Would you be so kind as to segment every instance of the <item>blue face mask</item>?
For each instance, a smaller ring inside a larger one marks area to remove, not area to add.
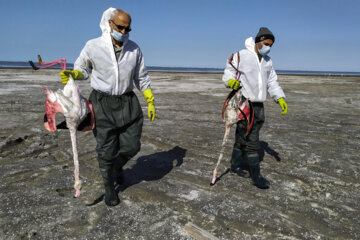
[[[123,43],[127,42],[129,38],[129,34],[128,33],[124,34],[121,33],[116,31],[116,30],[113,29],[112,33],[111,34],[114,39],[119,42],[123,42]]]
[[[263,45],[261,49],[258,50],[259,53],[263,56],[267,55],[270,51],[271,48],[269,46]]]

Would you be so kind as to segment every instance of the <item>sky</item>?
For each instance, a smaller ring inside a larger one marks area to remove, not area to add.
[[[33,0],[0,0],[0,61],[37,61],[36,54],[41,54],[43,61],[50,61],[65,57],[69,63],[73,63],[88,40],[101,36],[99,25],[102,14],[109,7],[124,9],[132,15],[132,21],[130,38],[140,46],[147,66],[182,67],[207,67],[224,68],[227,58],[233,53],[244,48],[244,40],[249,37],[255,37],[260,27],[264,26],[269,28],[275,36],[275,43],[269,54],[273,61],[274,68],[278,70],[341,71],[360,72],[360,13],[360,0],[265,0],[247,1],[239,0],[60,0],[55,1]]]

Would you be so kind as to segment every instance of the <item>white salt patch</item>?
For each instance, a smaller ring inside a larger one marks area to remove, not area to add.
[[[222,97],[227,98],[225,97],[229,94],[227,93],[212,93],[202,92],[198,94],[203,95],[210,96],[208,95],[218,97]]]
[[[180,195],[181,197],[191,201],[198,198],[199,196],[199,195],[198,191],[194,190],[193,190],[187,195],[183,195],[185,194]]]
[[[312,94],[310,92],[302,91],[293,91],[293,93],[303,94],[308,95]]]
[[[315,208],[319,208],[319,205],[316,203],[312,203],[314,202],[310,203],[311,207]]]

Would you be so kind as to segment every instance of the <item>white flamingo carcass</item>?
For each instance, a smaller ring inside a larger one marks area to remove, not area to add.
[[[250,102],[248,98],[243,102],[241,102],[242,95],[241,95],[240,91],[233,90],[228,96],[224,104],[223,109],[222,116],[225,123],[225,132],[223,140],[219,157],[215,168],[213,172],[213,177],[211,182],[211,186],[215,184],[218,176],[217,170],[220,164],[223,157],[226,145],[229,135],[231,127],[235,124],[240,120],[246,120],[247,127],[247,131],[245,134],[246,137],[248,135],[251,129],[253,123],[254,117],[254,113]]]
[[[79,169],[76,132],[79,125],[87,116],[89,112],[91,115],[91,120],[90,125],[82,129],[82,131],[92,130],[94,126],[94,116],[92,106],[85,98],[80,95],[79,88],[75,83],[72,77],[70,75],[70,79],[65,86],[63,90],[59,89],[55,92],[52,91],[45,87],[42,88],[46,91],[46,100],[45,104],[46,114],[47,121],[44,122],[45,129],[51,132],[55,132],[57,128],[55,121],[55,116],[58,112],[64,114],[66,122],[66,127],[69,129],[71,138],[73,154],[74,166],[74,170],[75,182],[74,187],[76,191],[75,196],[76,198],[80,196],[81,184]]]
[[[219,157],[215,168],[213,172],[213,177],[211,182],[212,186],[216,182],[218,175],[217,170],[223,157],[223,156],[225,149],[226,144],[228,139],[231,127],[238,122],[239,108],[239,103],[241,99],[241,94],[238,92],[232,91],[234,92],[230,93],[228,97],[229,101],[224,105],[223,114],[223,119],[225,123],[225,132],[223,140]],[[230,98],[230,94],[235,94],[234,96]]]

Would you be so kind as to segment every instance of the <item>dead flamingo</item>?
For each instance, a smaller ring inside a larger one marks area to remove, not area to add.
[[[66,122],[66,125],[70,132],[73,153],[75,182],[74,187],[76,191],[75,196],[76,198],[80,196],[81,184],[79,169],[76,133],[79,125],[87,116],[89,112],[91,115],[91,121],[90,125],[82,129],[82,131],[86,131],[92,129],[94,125],[94,117],[93,113],[92,106],[85,98],[81,96],[78,87],[75,83],[71,76],[70,79],[63,89],[64,90],[58,89],[55,93],[45,87],[42,88],[46,91],[46,100],[45,104],[46,112],[46,117],[47,121],[44,122],[44,128],[51,132],[55,132],[57,128],[55,122],[55,116],[58,112],[64,114]]]
[[[229,95],[227,99],[225,102],[223,110],[223,119],[225,123],[225,132],[223,140],[219,157],[215,168],[213,172],[213,177],[211,183],[213,185],[215,184],[217,179],[218,175],[217,171],[224,154],[225,148],[229,135],[231,127],[239,121],[238,117],[240,112],[239,108],[239,104],[241,99],[241,94],[237,91],[233,90]]]
[[[211,182],[211,186],[215,184],[218,178],[218,173],[217,171],[223,157],[226,145],[229,135],[231,127],[235,124],[240,120],[246,120],[247,130],[245,136],[249,135],[254,119],[254,112],[251,105],[251,103],[248,98],[242,103],[242,96],[241,91],[237,90],[233,90],[227,97],[223,106],[222,113],[222,117],[225,123],[225,132],[220,153],[217,163],[213,172],[213,177]],[[234,55],[232,54],[228,61],[228,63],[232,66],[235,71],[236,80],[240,80],[241,72],[238,70],[240,61],[240,55],[238,51],[237,56],[237,68],[233,64],[233,59]]]
[[[66,68],[66,59],[64,58],[59,59],[54,61],[48,62],[43,62],[40,55],[38,55],[38,62],[41,67],[36,67],[34,63],[32,61],[28,61],[31,66],[34,70],[37,70],[51,67],[56,65],[59,64],[64,71]]]

